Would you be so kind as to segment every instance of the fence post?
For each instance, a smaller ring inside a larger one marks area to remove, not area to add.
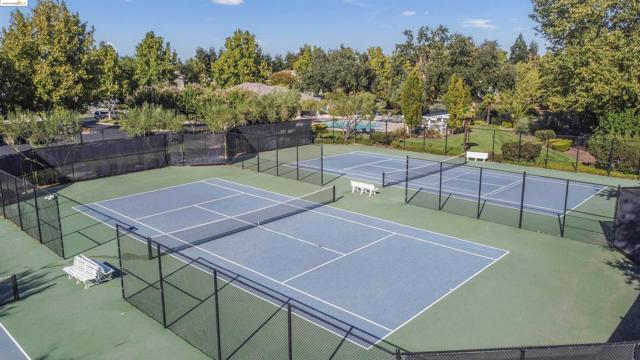
[[[448,123],[445,127],[445,138],[444,147],[444,151],[445,157],[448,153]]]
[[[565,237],[564,236],[566,225],[566,218],[567,212],[568,200],[570,184],[570,180],[568,178],[566,181],[565,197],[564,202],[563,214],[563,218],[561,228],[561,237]]]
[[[545,164],[545,168],[549,167],[548,166],[549,149],[550,145],[550,139],[547,139],[546,149]]]
[[[439,175],[439,186],[438,195],[439,207],[439,211],[442,210],[442,191],[443,171],[443,164],[444,163],[440,162]]]
[[[481,209],[482,189],[483,169],[484,168],[480,167],[479,181],[478,194],[477,213],[477,219],[479,219],[481,214]]]
[[[522,228],[523,222],[524,201],[525,195],[526,176],[527,174],[528,173],[524,172],[523,171],[522,188],[521,199],[520,204],[519,223],[519,228]]]
[[[638,343],[636,343],[634,347],[633,359],[636,360],[640,360],[640,342]]]
[[[576,156],[575,163],[576,161],[575,168],[576,173],[579,172],[579,163],[580,147],[580,143],[582,143],[582,141],[580,141],[576,146]]]
[[[14,273],[11,277],[11,281],[13,294],[13,301],[17,301],[20,300],[20,296],[18,284],[17,279],[17,277]]]
[[[395,356],[395,360],[402,360],[402,356],[400,350],[401,349],[396,349]]]
[[[518,152],[517,163],[520,163],[521,159],[521,155],[522,141],[522,135],[523,134],[519,133],[518,138]]]
[[[388,124],[388,119],[386,120],[385,121],[385,133],[386,141],[385,141],[388,147],[389,144],[390,146],[389,141]]]
[[[288,326],[288,356],[289,360],[293,360],[293,341],[292,336],[293,338],[292,331],[292,313],[291,304],[289,303],[287,304]]]
[[[162,317],[162,321],[163,327],[167,328],[166,313],[166,307],[164,293],[163,277],[161,255],[161,248],[159,243],[157,242],[156,247],[158,262],[158,272],[159,276],[160,294],[161,299]],[[151,238],[147,240],[151,243]]]
[[[14,184],[17,202],[16,204],[18,209],[19,221],[19,225],[22,231],[23,230],[24,232],[24,228],[23,226],[21,209],[20,204],[20,192],[18,186],[17,178],[15,176],[14,178]]]
[[[54,200],[55,198],[55,203],[57,214],[57,224],[59,228],[60,240],[61,251],[61,255],[63,259],[66,259],[65,253],[64,242],[64,235],[62,229],[62,224],[60,210],[59,199],[57,195],[55,195]]]
[[[218,359],[222,359],[221,339],[220,326],[219,298],[218,291],[219,293],[217,272],[214,268],[213,272],[214,278],[214,285],[215,289],[214,294],[214,303],[216,315],[216,325],[217,349]]]
[[[0,199],[2,203],[2,215],[6,220],[6,213],[5,204],[4,197],[5,199],[4,187],[4,183],[1,179],[0,181]]]
[[[493,132],[492,140],[492,144],[491,159],[493,160],[495,157],[495,143],[496,133],[496,129],[494,129]]]
[[[321,181],[321,185],[324,185],[324,147],[325,146],[321,145],[320,162],[320,171]]]
[[[612,231],[613,235],[613,239],[615,242],[617,224],[617,220],[618,210],[621,193],[621,185],[619,184],[617,188],[615,205],[613,223],[612,225],[613,227]]]
[[[609,151],[607,169],[607,176],[610,176],[612,169],[612,164],[613,152],[615,140],[613,139],[612,138]]]
[[[279,176],[279,136],[276,136],[276,176]]]
[[[257,172],[260,172],[260,138],[258,137],[256,137],[256,148],[257,166]]]
[[[526,358],[526,349],[521,349],[520,354],[520,360],[525,360]]]
[[[425,126],[423,129],[423,152],[426,152],[426,139],[427,129]]]
[[[37,189],[34,185],[33,192],[34,198],[34,202],[36,213],[36,219],[37,223],[38,231],[39,242],[42,244],[43,243],[40,219],[39,207],[37,199],[38,195],[37,194]]]
[[[336,142],[335,140],[335,118],[332,118],[332,143],[336,144],[334,143]]]
[[[120,238],[120,226],[117,222],[116,225],[116,236],[117,244],[118,258],[120,274],[121,291],[123,300],[126,300],[125,294],[124,279],[124,271],[122,261],[121,243]]]
[[[408,203],[408,192],[409,174],[409,157],[407,154],[406,158],[405,171],[405,204]]]
[[[296,145],[296,180],[299,180],[299,145]]]

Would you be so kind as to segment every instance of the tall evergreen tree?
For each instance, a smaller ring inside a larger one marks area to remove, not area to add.
[[[410,131],[416,129],[420,124],[422,120],[423,106],[423,84],[416,69],[409,74],[409,75],[405,81],[402,88],[401,108],[405,124]]]
[[[511,46],[509,60],[514,64],[521,62],[527,61],[529,58],[529,50],[522,34],[519,34],[513,45]]]
[[[136,46],[135,65],[135,71],[134,78],[139,86],[151,86],[160,84],[174,79],[176,70],[178,69],[178,61],[177,54],[171,50],[171,46],[167,41],[166,45],[162,37],[156,36],[154,32],[148,32],[143,40]]]
[[[532,40],[529,45],[528,51],[530,60],[531,59],[537,59],[539,56],[539,47],[536,41],[534,40]]]
[[[261,49],[256,40],[255,36],[247,31],[237,29],[234,34],[225,40],[225,47],[218,59],[212,66],[212,78],[216,86],[223,87],[233,86],[245,82],[258,82],[266,80],[270,74],[269,64],[265,62]]]

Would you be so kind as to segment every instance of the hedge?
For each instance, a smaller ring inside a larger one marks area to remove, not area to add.
[[[518,142],[507,142],[502,145],[502,159],[509,161],[518,161],[518,156],[520,151],[520,161],[528,162],[533,161],[539,157],[542,150],[542,145],[539,143],[526,142],[522,144],[520,150]]]
[[[551,139],[549,142],[552,149],[559,152],[565,152],[569,150],[573,144],[573,141],[569,139]]]
[[[618,140],[613,141],[613,149],[611,158],[612,162],[611,167],[614,170],[625,173],[638,174],[640,166],[640,141]],[[611,146],[611,140],[607,140],[596,137],[592,137],[588,142],[589,153],[595,157],[597,161],[595,166],[607,170]]]
[[[535,137],[539,139],[540,141],[545,142],[548,140],[555,139],[556,135],[555,131],[553,130],[539,130],[535,132]]]

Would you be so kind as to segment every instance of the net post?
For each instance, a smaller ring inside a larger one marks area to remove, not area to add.
[[[482,190],[483,170],[482,166],[481,168],[480,166],[479,180],[478,193],[477,212],[477,219],[479,219],[481,214],[481,206]]]
[[[296,180],[300,181],[299,172],[299,145],[296,145]]]
[[[382,187],[386,187],[385,182],[385,173],[383,170],[382,175]]]
[[[443,171],[443,164],[444,163],[440,162],[439,175],[439,181],[438,200],[438,205],[439,211],[442,210],[442,191]]]
[[[37,199],[38,195],[37,194],[37,189],[36,187],[32,185],[33,187],[34,202],[36,213],[36,219],[38,230],[39,241],[42,245],[43,243],[42,233],[40,219],[39,207]]]
[[[332,186],[332,202],[335,202],[336,200],[336,186],[334,186],[336,185]]]
[[[14,273],[12,276],[11,274],[11,281],[13,296],[13,301],[17,301],[20,300],[20,296],[18,284],[17,277]]]
[[[408,192],[409,172],[409,157],[407,154],[406,158],[405,171],[405,187],[404,192],[405,196],[404,200],[405,204],[408,203]]]
[[[121,242],[120,237],[121,239],[120,232],[121,234],[120,226],[117,222],[116,225],[116,235],[117,245],[118,257],[120,276],[120,281],[122,298],[126,300],[125,294],[124,279],[124,272],[122,262]]]
[[[568,178],[566,181],[566,185],[564,202],[563,213],[561,229],[561,237],[565,237],[564,236],[566,225],[566,218],[567,212],[568,200],[570,184],[570,180]]]
[[[57,195],[55,195],[54,200],[55,200],[55,204],[57,215],[57,224],[59,229],[60,239],[61,255],[63,259],[66,259],[65,253],[64,242],[64,235],[62,229],[62,223],[61,219],[60,208],[59,199]]]
[[[217,359],[222,359],[221,336],[220,327],[219,294],[218,296],[219,291],[218,282],[218,275],[217,270],[213,269],[214,281],[214,288],[215,286],[214,295],[214,304],[216,316],[215,320],[216,322],[216,331],[217,351],[217,355],[218,355]]]
[[[162,312],[162,323],[164,328],[167,328],[166,312],[166,308],[164,292],[163,276],[162,265],[162,257],[160,254],[161,249],[159,243],[156,244],[156,249],[158,256],[157,255],[158,263],[158,274],[160,289],[161,304]],[[151,238],[148,238],[148,241],[151,242]]]
[[[525,195],[525,191],[526,179],[527,173],[523,171],[522,187],[520,203],[519,220],[519,228],[522,228],[523,222],[524,201]]]
[[[287,315],[288,337],[288,358],[289,360],[293,360],[293,343],[292,322],[292,308],[290,303],[287,303]]]
[[[20,224],[19,225],[22,231],[23,230],[24,231],[23,223],[22,219],[22,215],[20,203],[20,194],[18,186],[18,180],[15,176],[14,179],[14,184],[17,202],[16,204],[18,209],[19,220]]]
[[[322,143],[320,151],[320,175],[321,179],[320,184],[323,185],[324,185],[324,147]]]

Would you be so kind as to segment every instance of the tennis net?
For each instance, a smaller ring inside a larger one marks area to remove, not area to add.
[[[417,159],[407,157],[406,169],[387,172],[383,172],[382,179],[383,187],[386,187],[406,182],[438,173],[441,171],[446,171],[466,164],[466,158],[464,154],[456,156],[440,161]],[[411,167],[410,165],[411,159],[425,165],[415,167]]]
[[[280,202],[258,209],[252,210],[237,216],[227,217],[215,222],[192,229],[184,233],[175,233],[171,235],[160,235],[152,239],[169,249],[163,255],[183,250],[241,232],[302,213],[331,203],[336,202],[335,185],[295,198]]]

